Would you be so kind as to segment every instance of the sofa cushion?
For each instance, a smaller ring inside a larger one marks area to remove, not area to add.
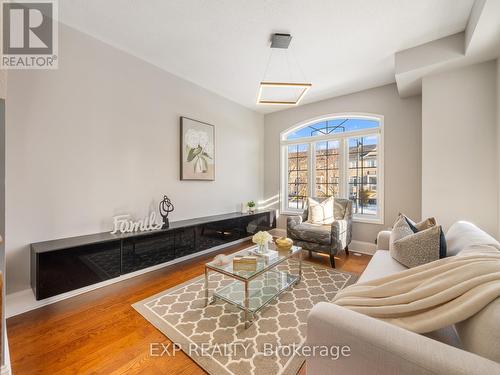
[[[366,268],[358,280],[358,283],[368,281],[375,279],[393,274],[407,269],[406,267],[392,258],[388,250],[377,250],[368,264]]]
[[[331,245],[331,225],[312,224],[305,222],[288,229],[289,234],[292,238],[308,242],[316,243],[326,245]]]
[[[498,327],[498,320],[500,316],[500,299],[499,297],[477,313],[465,321],[460,322],[455,325],[458,335],[462,343],[464,349],[497,362],[500,362],[500,330]]]
[[[459,252],[472,245],[490,245],[500,249],[500,243],[491,236],[473,224],[465,221],[459,221],[452,225],[446,234],[447,250],[447,256],[457,255]]]

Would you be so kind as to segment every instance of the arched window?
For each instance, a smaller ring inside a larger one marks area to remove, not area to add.
[[[283,213],[294,213],[302,211],[306,207],[307,197],[337,197],[348,198],[353,201],[353,211],[355,221],[379,223],[383,223],[383,117],[376,115],[356,115],[331,115],[301,123],[281,133],[281,147],[282,151],[281,176],[282,191],[281,198],[281,208]]]

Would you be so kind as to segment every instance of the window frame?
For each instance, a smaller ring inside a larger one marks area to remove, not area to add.
[[[348,177],[349,163],[349,138],[355,138],[369,136],[378,136],[377,163],[377,194],[378,206],[377,215],[357,214],[353,214],[353,221],[363,223],[380,224],[384,224],[384,118],[382,115],[361,113],[338,113],[334,114],[321,116],[298,123],[280,133],[280,213],[287,215],[295,215],[304,211],[301,209],[288,208],[288,146],[293,145],[304,144],[308,144],[308,193],[310,197],[314,196],[316,184],[316,143],[324,141],[339,141],[340,159],[340,170],[339,197],[348,197],[349,185]],[[298,138],[291,140],[286,139],[288,135],[306,126],[322,121],[339,119],[340,118],[372,120],[379,122],[379,127],[353,131],[349,132]]]
[[[283,172],[284,178],[286,181],[284,184],[284,191],[288,199],[289,185],[291,184],[289,178],[288,180],[289,175],[288,162],[289,162],[288,153],[288,146],[295,146],[306,145],[307,149],[307,183],[308,197],[310,190],[310,169],[311,165],[310,161],[311,151],[311,144],[307,143],[296,143],[288,145],[283,146],[283,151],[286,159],[286,163],[284,164],[285,168]],[[297,209],[289,208],[285,205],[288,211],[292,212],[299,212],[303,211],[303,208]],[[297,175],[299,170],[297,168]]]

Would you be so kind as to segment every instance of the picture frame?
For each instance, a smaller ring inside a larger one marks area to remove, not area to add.
[[[180,179],[186,181],[186,180],[197,181],[215,181],[215,165],[216,161],[215,154],[215,126],[201,121],[182,116],[180,118]]]

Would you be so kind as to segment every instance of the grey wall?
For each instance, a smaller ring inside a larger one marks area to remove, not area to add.
[[[497,236],[498,178],[497,135],[496,61],[466,67],[423,78],[422,103],[422,216],[435,216],[445,229],[458,220],[466,220],[474,222],[493,236]]]
[[[351,112],[376,114],[384,116],[385,168],[385,216],[383,225],[357,223],[353,224],[353,238],[358,241],[373,242],[378,232],[386,227],[390,227],[400,211],[404,212],[416,219],[420,219],[421,187],[421,101],[420,96],[403,99],[399,98],[396,87],[392,84],[360,92],[273,113],[265,116],[265,166],[264,170],[265,182],[264,194],[266,198],[272,197],[279,194],[280,184],[279,178],[280,150],[279,144],[280,132],[296,124],[322,115]],[[284,220],[280,220],[280,225],[284,226]]]
[[[46,240],[110,230],[112,215],[128,213],[140,218],[157,207],[157,202],[165,192],[176,206],[171,219],[176,220],[240,210],[240,202],[261,198],[263,188],[263,116],[79,32],[61,25],[59,69],[54,71],[11,71],[8,76],[6,182],[7,206],[7,286],[9,294],[29,287],[29,243]],[[187,116],[216,125],[216,182],[179,181],[179,116]]]

